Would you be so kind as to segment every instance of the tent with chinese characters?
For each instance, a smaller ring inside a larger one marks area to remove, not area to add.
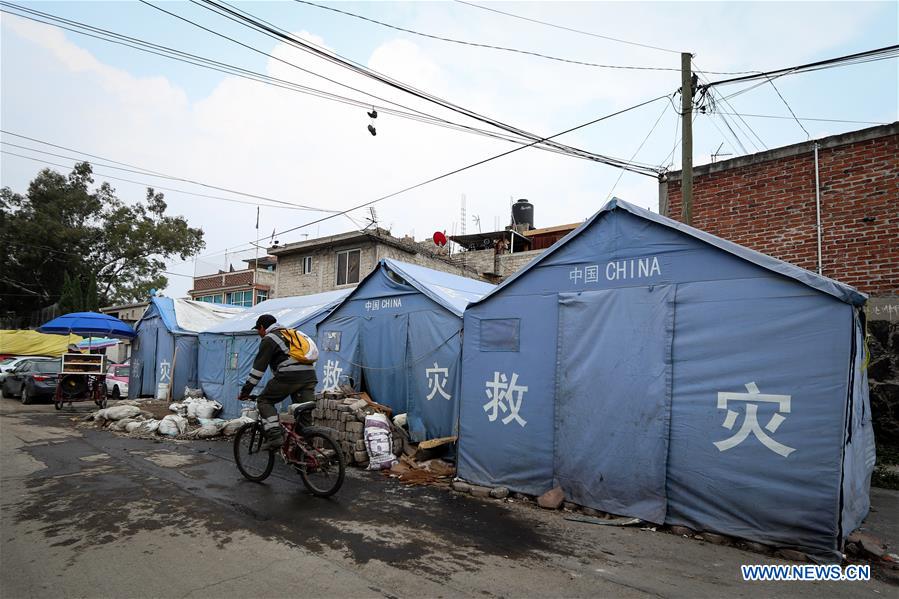
[[[207,398],[215,400],[223,404],[223,417],[238,417],[242,406],[237,399],[241,386],[246,380],[259,347],[260,338],[253,328],[258,317],[263,314],[272,314],[282,326],[297,329],[314,338],[316,326],[327,315],[350,293],[351,288],[311,295],[271,299],[264,301],[225,321],[218,323],[199,334],[198,383]],[[272,374],[267,370],[261,384],[265,384]]]
[[[796,547],[822,558],[837,559],[845,538],[867,515],[874,449],[864,356],[864,295],[850,287],[613,198],[601,211],[465,311],[458,476],[472,482],[538,495],[559,485],[569,500],[588,507],[657,523],[677,524],[783,547]]]
[[[183,399],[185,387],[197,388],[198,333],[243,311],[240,307],[164,297],[153,297],[143,316],[135,327],[137,335],[134,339],[132,349],[132,364],[129,377],[129,394],[130,398],[154,396],[159,393],[161,384],[169,386],[173,399]]]
[[[373,400],[392,408],[395,414],[406,413],[411,437],[416,441],[455,435],[460,374],[462,315],[466,305],[491,290],[495,286],[480,281],[390,259],[383,259],[340,306],[317,326],[320,357],[317,367],[320,391],[346,383],[367,391]]]

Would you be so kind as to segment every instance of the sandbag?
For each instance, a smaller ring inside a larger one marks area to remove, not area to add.
[[[223,407],[218,401],[206,401],[197,404],[196,414],[199,419],[209,419],[214,417]]]
[[[167,415],[159,422],[158,433],[167,436],[176,436],[183,433],[186,429],[187,421],[183,416],[177,415]]]
[[[135,434],[151,434],[156,433],[158,429],[160,424],[159,420],[152,419],[140,423],[140,425],[133,430],[129,431]]]
[[[126,424],[125,429],[129,434],[134,432],[145,423],[140,421],[132,420]]]
[[[369,459],[368,470],[379,470],[391,468],[397,461],[392,452],[392,440],[390,424],[386,416],[380,413],[370,415],[365,418],[364,429],[364,440]]]
[[[184,393],[184,398],[192,399],[197,398],[204,398],[204,392],[200,389],[193,389],[186,385]]]
[[[179,415],[183,416],[187,415],[188,407],[185,403],[181,402],[173,402],[169,407],[170,411],[174,412]]]
[[[252,418],[240,417],[229,421],[225,424],[222,430],[222,434],[228,436],[236,434],[239,429],[245,424],[255,422]]]
[[[117,421],[126,418],[131,418],[141,413],[141,411],[138,407],[129,405],[117,405],[115,406],[99,410],[95,415],[95,418]]]
[[[127,430],[128,424],[139,422],[139,421],[133,418],[123,418],[113,423],[110,428],[116,431],[122,432]]]
[[[221,433],[221,427],[211,424],[207,424],[202,426],[194,432],[197,438],[208,438],[216,436]]]

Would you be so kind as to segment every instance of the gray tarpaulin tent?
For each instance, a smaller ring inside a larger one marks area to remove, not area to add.
[[[137,335],[133,341],[132,362],[129,378],[129,397],[156,396],[160,384],[171,385],[172,398],[178,400],[183,398],[185,387],[197,388],[198,333],[243,311],[241,307],[162,297],[154,297],[135,329]]]
[[[416,441],[456,434],[457,402],[460,380],[462,315],[466,305],[494,288],[492,284],[390,259],[381,259],[377,266],[357,287],[317,328],[320,353],[317,369],[320,389],[334,388],[343,382],[351,382],[359,389],[364,388],[376,402],[389,406],[397,414],[407,412],[410,434]]]
[[[458,476],[474,482],[538,495],[559,484],[570,500],[585,506],[656,523],[678,524],[775,545],[797,547],[818,556],[837,559],[844,539],[867,515],[874,448],[864,357],[864,295],[850,287],[615,199],[594,216],[465,312]]]
[[[236,316],[220,323],[202,332],[199,337],[198,382],[206,397],[220,402],[223,406],[222,416],[227,417],[237,417],[244,405],[237,400],[241,386],[246,381],[259,348],[260,338],[253,328],[258,317],[264,314],[272,314],[282,326],[299,330],[314,338],[316,333],[316,325],[330,313],[352,290],[345,289],[315,294],[271,299],[264,301]],[[272,373],[267,369],[264,377],[255,392],[260,393]]]

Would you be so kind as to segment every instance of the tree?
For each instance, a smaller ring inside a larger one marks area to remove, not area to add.
[[[166,215],[164,196],[150,188],[143,201],[127,204],[116,196],[114,189],[105,181],[91,190],[94,181],[90,164],[78,163],[67,177],[50,169],[40,170],[24,196],[4,187],[0,192],[0,313],[24,315],[56,303],[82,310],[96,310],[98,306],[140,300],[146,298],[151,288],[163,288],[168,284],[163,272],[166,261],[176,256],[184,260],[196,254],[204,246],[202,229],[190,227],[183,217]]]

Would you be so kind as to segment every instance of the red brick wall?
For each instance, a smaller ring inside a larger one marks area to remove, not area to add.
[[[823,274],[851,285],[871,295],[899,295],[899,134],[819,149],[821,195]],[[694,176],[693,226],[813,271],[817,268],[815,176],[813,151],[801,154]],[[681,192],[679,179],[668,182],[668,216],[681,221]]]

